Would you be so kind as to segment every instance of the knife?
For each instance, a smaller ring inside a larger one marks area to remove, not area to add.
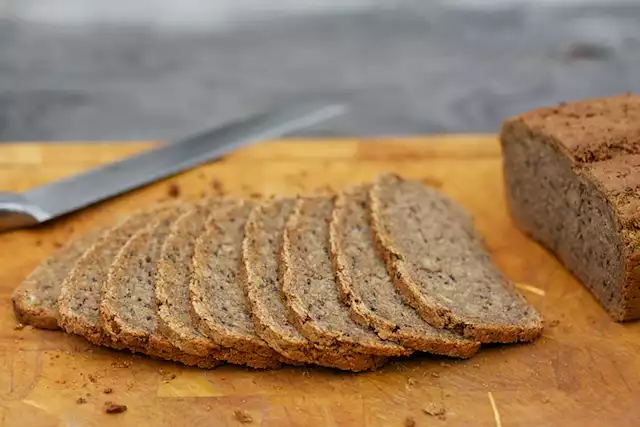
[[[155,149],[63,179],[34,188],[22,193],[0,192],[0,232],[37,225],[84,208],[99,202],[141,187],[207,162],[215,160],[235,150],[261,140],[273,139],[332,118],[346,112],[346,107],[341,104],[304,104],[296,106],[269,111],[228,123],[213,129]]]

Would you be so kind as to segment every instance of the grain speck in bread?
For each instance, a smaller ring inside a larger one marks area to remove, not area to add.
[[[72,240],[65,246],[55,251],[48,257],[34,270],[29,275],[15,290],[12,297],[13,306],[16,317],[22,323],[45,329],[59,329],[58,316],[58,301],[62,284],[70,271],[83,253],[96,242],[99,237],[104,233],[105,228],[95,228]]]
[[[245,271],[245,278],[243,282],[257,333],[274,349],[293,360],[346,370],[359,371],[376,368],[386,361],[381,357],[355,353],[351,354],[335,355],[332,349],[315,345],[304,337],[288,320],[281,292],[281,286],[278,262],[281,250],[284,228],[287,219],[293,211],[296,200],[291,198],[275,198],[256,206],[250,215],[245,228],[245,238],[243,244],[243,260]]]
[[[256,334],[241,283],[242,242],[244,237],[244,227],[254,203],[239,199],[233,203],[213,209],[207,219],[206,232],[199,237],[195,245],[192,263],[193,268],[189,286],[189,291],[192,308],[192,317],[199,331],[215,341],[218,345],[249,353],[253,352],[271,358],[275,361],[285,359]]]
[[[406,303],[414,307],[425,320],[436,327],[453,329],[465,336],[483,342],[508,342],[529,341],[539,336],[542,330],[542,321],[536,310],[520,295],[492,261],[475,230],[471,219],[461,206],[441,193],[416,181],[404,180],[393,174],[381,174],[375,180],[370,193],[373,229],[396,285]]]
[[[591,292],[614,320],[621,321],[640,318],[640,95],[624,95],[609,98],[584,100],[556,107],[538,109],[507,120],[502,127],[501,138],[507,199],[511,215],[518,228],[540,243],[556,256]]]
[[[169,212],[176,206],[172,203],[156,205],[149,209],[136,212],[121,220],[102,235],[80,258],[65,280],[62,286],[59,301],[59,318],[60,326],[67,332],[83,336],[93,344],[110,346],[118,348],[104,331],[100,323],[99,309],[102,287],[107,280],[109,268],[122,247],[137,231],[148,226],[153,220],[158,219]]]
[[[168,234],[172,223],[189,205],[176,207],[170,214],[159,220],[153,222],[151,226],[138,231],[121,249],[110,268],[107,281],[103,287],[100,308],[101,324],[116,346],[136,350],[141,349],[145,354],[162,359],[178,361],[188,365],[194,365],[209,368],[221,363],[215,359],[194,356],[183,352],[172,344],[157,328],[155,309],[155,274],[157,262],[163,242]]]
[[[398,356],[411,354],[411,350],[390,341],[384,341],[368,328],[362,327],[351,319],[348,309],[340,300],[329,251],[329,223],[333,208],[333,197],[316,196],[299,198],[294,212],[286,223],[281,257],[283,281],[282,288],[289,319],[307,339],[324,346],[331,347],[336,354],[348,354],[353,352],[383,356]]]
[[[337,197],[330,227],[331,253],[341,297],[350,309],[352,318],[365,326],[371,326],[382,338],[395,341],[407,347],[430,353],[458,357],[469,357],[476,353],[479,348],[479,343],[448,330],[435,328],[422,319],[413,308],[404,303],[387,271],[386,266],[376,249],[370,222],[370,215],[368,197],[370,185],[363,184],[345,188]]]
[[[198,331],[191,318],[191,303],[189,297],[189,282],[191,275],[192,261],[196,239],[205,232],[205,220],[211,210],[232,202],[223,198],[210,202],[206,202],[185,213],[175,221],[163,245],[156,273],[156,310],[159,330],[176,346],[187,353],[199,356],[206,356],[236,364],[246,365],[255,368],[274,368],[280,365],[279,361],[258,354],[242,352],[219,346],[211,339],[203,335]]]

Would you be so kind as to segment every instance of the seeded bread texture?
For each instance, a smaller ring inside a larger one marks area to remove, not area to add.
[[[436,327],[453,329],[464,336],[483,342],[507,342],[530,341],[539,336],[542,330],[542,322],[540,316],[512,286],[492,261],[468,217],[457,203],[435,190],[415,181],[404,180],[393,174],[382,174],[376,178],[370,192],[372,223],[376,239],[383,253],[396,285],[405,302],[415,308],[425,321]]]
[[[151,226],[137,232],[123,247],[117,256],[109,271],[108,279],[102,290],[102,297],[100,305],[100,315],[103,328],[118,346],[142,352],[150,356],[205,368],[211,368],[221,363],[217,360],[209,357],[199,357],[183,352],[174,346],[156,327],[154,279],[157,262],[162,244],[168,234],[170,225],[183,209],[177,209],[173,214],[155,222]]]
[[[282,278],[282,288],[289,319],[306,338],[318,344],[332,348],[336,355],[355,353],[372,354],[382,356],[398,356],[411,354],[411,350],[392,342],[380,339],[372,330],[360,326],[350,318],[348,308],[340,300],[329,251],[329,223],[333,208],[333,198],[319,196],[298,198],[295,210],[287,222],[285,228],[281,258]]]
[[[256,334],[241,283],[242,242],[244,237],[244,226],[254,204],[248,201],[239,200],[229,206],[225,206],[212,210],[206,222],[206,232],[199,237],[195,245],[192,263],[193,268],[189,286],[189,291],[192,308],[192,318],[200,332],[215,341],[218,345],[249,353],[254,353],[271,358],[275,361],[285,359]]]
[[[357,353],[340,355],[335,355],[332,349],[314,345],[308,340],[288,321],[282,295],[278,261],[281,250],[285,223],[293,211],[296,199],[288,198],[275,198],[255,207],[251,213],[245,227],[245,236],[243,244],[243,260],[246,279],[243,283],[256,331],[270,346],[290,359],[305,363],[311,363],[345,370],[360,371],[377,368],[385,362],[385,358]]]
[[[199,356],[205,356],[235,364],[245,365],[255,368],[275,368],[281,365],[278,360],[253,353],[242,352],[219,346],[211,339],[203,335],[198,331],[191,318],[191,303],[189,297],[189,287],[195,243],[205,230],[205,219],[213,209],[230,201],[221,200],[195,207],[175,221],[162,248],[156,274],[156,311],[159,331],[169,338],[171,343],[187,353]]]
[[[63,283],[58,303],[60,315],[59,319],[60,325],[66,332],[81,335],[94,344],[120,348],[104,331],[100,323],[99,310],[102,286],[107,281],[108,271],[120,250],[137,231],[148,226],[153,220],[158,219],[170,212],[175,206],[174,202],[156,206],[152,208],[134,213],[120,221],[101,236],[80,258]]]
[[[610,98],[586,100],[551,108],[538,109],[511,119],[504,123],[501,134],[508,205],[513,219],[518,227],[553,253],[592,293],[614,320],[622,321],[640,318],[640,96],[625,95]]]
[[[58,300],[63,282],[82,254],[97,241],[100,236],[104,233],[105,229],[101,228],[95,228],[72,240],[65,246],[57,250],[43,261],[15,290],[12,297],[13,306],[16,317],[22,323],[45,329],[59,329],[58,316]]]
[[[394,341],[413,349],[441,355],[466,358],[476,353],[480,346],[478,342],[463,337],[452,331],[435,328],[423,320],[413,308],[404,303],[387,271],[386,266],[376,249],[370,222],[370,216],[368,196],[370,184],[361,184],[344,189],[337,197],[330,227],[330,238],[332,259],[342,300],[348,305],[353,319],[364,326],[371,326],[382,338]]]

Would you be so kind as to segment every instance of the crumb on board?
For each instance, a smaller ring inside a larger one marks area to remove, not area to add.
[[[415,427],[416,425],[415,419],[413,417],[409,416],[407,416],[404,421],[404,427]]]
[[[103,391],[104,394],[110,394],[114,392],[113,388],[109,387],[110,388],[105,388]]]
[[[221,181],[215,178],[211,181],[211,182],[213,189],[217,195],[223,195],[224,193],[224,191],[223,186]]]
[[[76,403],[79,404],[85,404],[87,403],[87,399],[84,397],[79,397],[76,399]]]
[[[446,408],[441,404],[437,404],[431,401],[428,405],[423,408],[423,412],[428,415],[430,416],[437,417],[444,417],[446,414]]]
[[[431,372],[431,376],[435,378],[439,378],[440,376],[439,372]]]
[[[105,412],[108,414],[116,414],[125,412],[128,409],[126,405],[119,404],[111,402],[112,401],[108,401],[106,402],[105,403]]]
[[[477,363],[475,363],[471,365],[473,366],[471,367],[476,368],[480,368],[480,365]]]
[[[247,424],[252,423],[253,419],[250,414],[245,411],[241,410],[235,410],[234,412],[234,416],[236,420],[243,424]]]
[[[112,367],[123,368],[129,368],[131,364],[132,363],[128,361],[124,361],[120,360],[121,361],[112,362]]]
[[[89,380],[94,383],[97,382],[97,378],[94,375],[90,374],[89,373],[88,378]]]
[[[16,331],[23,330],[25,327],[25,325],[21,323],[19,323],[14,326],[14,330],[18,330]]]
[[[170,183],[168,189],[168,195],[173,198],[177,198],[180,196],[181,192],[181,188],[175,183]]]
[[[559,325],[560,321],[558,319],[554,319],[549,322],[549,327],[555,327]]]
[[[415,378],[411,377],[410,376],[407,380],[407,385],[410,386],[415,386],[413,385],[417,384],[417,380]]]

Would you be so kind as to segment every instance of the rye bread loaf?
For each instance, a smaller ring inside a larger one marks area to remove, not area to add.
[[[253,353],[248,353],[222,347],[198,331],[191,318],[191,303],[189,297],[189,287],[195,243],[205,230],[205,220],[212,209],[230,201],[221,199],[195,207],[178,218],[171,227],[169,234],[163,245],[157,267],[155,293],[158,330],[166,336],[171,343],[185,352],[193,355],[213,358],[235,364],[246,365],[255,368],[277,368],[280,364],[278,360]]]
[[[197,239],[192,260],[193,267],[189,285],[189,292],[192,309],[192,318],[199,331],[219,345],[248,353],[255,353],[272,359],[288,361],[257,335],[253,325],[241,283],[242,242],[244,237],[244,226],[251,210],[254,206],[252,202],[244,200],[236,200],[235,202],[212,210],[206,221],[206,232]]]
[[[205,368],[211,368],[221,363],[212,357],[200,357],[188,354],[175,347],[156,327],[154,279],[157,262],[163,242],[168,234],[170,225],[183,210],[177,207],[173,213],[155,222],[150,226],[138,231],[120,250],[109,270],[107,282],[103,285],[100,306],[100,318],[102,326],[117,347],[131,349],[160,359],[177,361],[189,365],[194,365]]]
[[[97,241],[104,232],[105,228],[94,228],[82,235],[73,239],[63,247],[53,252],[50,256],[43,260],[15,290],[12,297],[13,307],[17,319],[22,323],[45,329],[59,329],[58,316],[58,300],[63,282],[82,254]]]
[[[501,134],[508,205],[517,227],[547,248],[588,288],[613,319],[622,321],[640,318],[640,96],[625,95],[610,98],[587,100],[551,108],[538,109],[511,119],[504,123]]]
[[[321,345],[331,348],[336,356],[358,353],[386,356],[398,356],[411,354],[411,350],[392,342],[383,340],[368,328],[362,327],[351,319],[348,308],[341,303],[329,252],[329,223],[333,208],[333,197],[316,196],[298,199],[294,213],[290,217],[285,226],[281,258],[282,288],[289,319],[307,339]]]
[[[83,336],[94,344],[119,348],[104,331],[100,323],[99,310],[102,286],[107,280],[109,268],[120,250],[129,239],[139,230],[146,227],[155,219],[160,219],[175,207],[175,203],[164,203],[148,209],[136,212],[118,221],[118,223],[105,232],[80,258],[63,283],[58,301],[60,326],[67,332]]]
[[[382,174],[376,178],[370,192],[372,224],[376,238],[387,262],[390,273],[394,278],[396,286],[406,303],[414,307],[425,320],[435,327],[452,329],[464,336],[483,342],[508,342],[529,341],[539,336],[542,330],[542,322],[539,315],[514,288],[493,262],[485,249],[468,216],[458,204],[441,193],[416,181],[404,180],[393,174]]]
[[[422,319],[413,308],[404,303],[387,271],[386,266],[376,249],[370,222],[370,214],[368,196],[370,184],[360,184],[345,189],[338,194],[330,226],[331,255],[342,300],[349,306],[352,318],[362,325],[372,327],[381,338],[395,341],[407,347],[417,350],[442,355],[467,358],[475,354],[480,347],[479,343],[448,330],[435,328]]]
[[[351,354],[337,355],[329,348],[315,345],[304,337],[287,319],[286,311],[281,293],[281,286],[278,261],[281,249],[285,223],[293,211],[296,199],[288,198],[276,198],[264,202],[253,209],[245,227],[245,236],[243,244],[243,263],[245,270],[245,279],[243,283],[256,331],[269,345],[280,353],[293,360],[346,370],[361,371],[379,367],[386,360],[381,357],[355,353]]]

